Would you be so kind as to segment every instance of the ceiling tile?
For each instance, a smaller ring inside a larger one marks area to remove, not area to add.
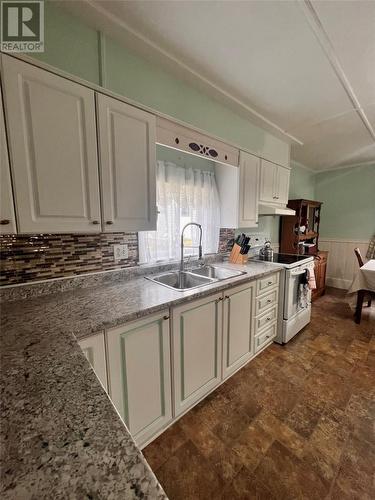
[[[261,1],[244,2],[240,1],[223,2],[219,1],[175,1],[152,1],[100,2],[105,8],[187,64],[288,131],[296,130],[302,124],[314,122],[351,109],[351,105],[339,82],[309,26],[297,2]]]
[[[341,1],[341,2],[314,0],[313,5],[320,19],[322,24],[330,39],[343,68],[362,106],[375,103],[375,0],[369,0]]]
[[[316,170],[351,164],[359,163],[364,161],[375,160],[374,142],[370,135],[363,125],[359,117],[356,112],[351,112],[331,120],[312,126],[308,128],[299,130],[300,138],[308,137],[308,141],[302,146],[292,146],[292,155],[294,159]]]

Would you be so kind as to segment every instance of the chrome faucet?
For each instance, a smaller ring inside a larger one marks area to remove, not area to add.
[[[203,259],[202,258],[202,227],[200,224],[193,222],[189,223],[187,223],[183,228],[181,234],[181,256],[180,267],[180,271],[184,271],[184,232],[187,227],[191,225],[197,226],[199,228],[200,232],[199,251],[199,260]]]

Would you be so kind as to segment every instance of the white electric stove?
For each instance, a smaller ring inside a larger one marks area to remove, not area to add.
[[[311,291],[309,290],[307,296],[307,300],[303,306],[299,299],[300,289],[300,285],[304,279],[307,271],[314,272],[314,257],[307,255],[297,255],[274,253],[272,261],[266,261],[284,268],[280,274],[279,314],[278,323],[278,331],[275,341],[281,344],[287,343],[290,340],[303,328],[310,322],[311,314]],[[250,260],[256,262],[265,262],[256,255]]]

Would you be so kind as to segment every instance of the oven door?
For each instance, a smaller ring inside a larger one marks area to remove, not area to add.
[[[304,283],[304,278],[307,270],[307,266],[302,266],[295,268],[286,270],[285,285],[284,312],[284,319],[287,320],[293,317],[301,311],[306,309],[300,306],[299,296],[300,290],[300,284]],[[311,302],[311,292],[309,289],[307,300],[308,306]]]

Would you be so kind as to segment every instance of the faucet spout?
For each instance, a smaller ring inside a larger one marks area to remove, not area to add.
[[[185,229],[189,226],[194,226],[198,227],[200,231],[199,250],[199,259],[201,260],[203,255],[202,248],[202,225],[194,222],[190,222],[192,223],[187,223],[183,228],[181,234],[181,254],[180,267],[180,271],[184,271],[184,233]]]

